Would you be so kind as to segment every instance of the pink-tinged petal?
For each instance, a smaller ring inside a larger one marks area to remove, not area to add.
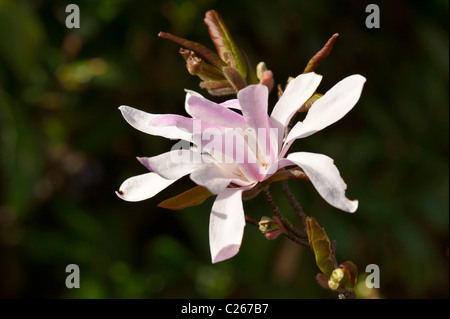
[[[312,95],[322,80],[322,76],[312,72],[305,74],[301,74],[291,81],[290,81],[281,97],[275,106],[271,114],[271,118],[273,125],[280,131],[278,132],[279,138],[279,144],[281,147],[281,141],[284,135],[284,132],[288,124],[292,117],[298,110]]]
[[[255,132],[258,143],[257,156],[260,160],[264,160],[265,164],[269,165],[268,162],[272,162],[276,156],[278,148],[277,141],[273,141],[271,138],[271,125],[269,122],[269,118],[267,114],[268,108],[268,88],[264,85],[251,85],[239,91],[237,95],[247,126]]]
[[[193,129],[193,127],[194,119],[178,115],[173,115],[169,114],[167,115],[162,115],[155,118],[150,122],[153,127],[156,127],[162,129],[168,127],[175,127],[182,130],[187,132],[192,133]]]
[[[223,107],[239,110],[241,110],[241,105],[240,107],[239,100],[237,99],[231,99],[219,104],[220,105]]]
[[[332,87],[327,93],[315,102],[313,104],[309,110],[303,122],[297,123],[292,129],[286,139],[286,143],[292,140],[309,136],[338,121],[352,109],[359,99],[366,79],[362,76],[357,74],[345,78]]]
[[[200,120],[207,123],[228,128],[237,128],[235,127],[245,128],[245,120],[243,116],[227,108],[217,104],[202,97],[188,93],[186,97],[186,110],[192,117]]]
[[[156,173],[162,177],[168,179],[178,179],[190,173],[202,165],[206,165],[205,163],[207,159],[200,153],[194,151],[182,149],[184,150],[175,150],[152,157],[138,157],[139,162],[151,171]],[[209,162],[211,162],[210,158]]]
[[[306,152],[296,152],[288,155],[286,159],[280,161],[280,167],[286,166],[290,162],[302,168],[311,181],[313,185],[321,196],[331,205],[344,211],[352,213],[356,211],[358,207],[358,200],[350,200],[346,197],[345,192],[347,186],[341,177],[339,172],[332,159],[326,155]]]
[[[157,127],[151,124],[154,121],[159,118],[167,116],[168,115],[152,114],[127,106],[123,105],[118,108],[127,122],[136,129],[148,134],[165,137],[171,139],[180,139],[190,141],[192,137],[191,132],[179,128],[175,126]]]
[[[196,184],[207,188],[210,192],[214,194],[218,194],[224,190],[230,183],[231,179],[222,172],[219,167],[214,164],[204,164],[203,166],[196,169],[190,175],[191,180],[195,182]]]
[[[162,177],[155,173],[151,172],[145,174],[139,175],[129,178],[123,182],[120,187],[118,192],[116,192],[117,196],[126,201],[134,202],[143,200],[148,199],[154,196],[167,187],[171,184],[177,180],[169,180]]]
[[[243,236],[245,224],[245,218],[242,201],[242,189],[231,188],[227,188],[218,195],[213,205],[210,217],[209,234],[211,256],[212,258],[212,263],[220,262],[235,256],[239,251]]]
[[[231,99],[229,100],[228,100],[217,105],[219,105],[223,107],[232,109],[241,110],[238,99]],[[196,92],[191,90],[185,89],[186,94],[187,92],[186,101],[187,101],[190,96],[196,96],[200,98],[204,98],[202,95]],[[185,103],[186,111],[187,111],[189,106],[186,104]]]
[[[244,117],[248,127],[253,128],[257,132],[258,128],[268,128],[268,119],[267,115],[268,107],[268,88],[263,85],[251,85],[239,91],[237,95],[242,111]]]

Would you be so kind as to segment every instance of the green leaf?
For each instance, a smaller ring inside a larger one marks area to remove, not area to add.
[[[214,44],[221,59],[231,66],[235,66],[243,78],[246,79],[247,77],[247,62],[245,58],[242,54],[239,49],[236,45],[231,36],[228,29],[219,14],[214,10],[210,10],[206,12],[204,21],[208,28],[210,36]]]
[[[330,241],[324,229],[318,223],[315,218],[308,217],[306,221],[307,223],[307,229],[308,239],[312,249],[315,255],[317,265],[322,272],[329,277],[330,277],[332,273],[335,268],[332,256],[332,253],[330,245]]]
[[[213,194],[203,186],[197,186],[176,196],[169,199],[165,200],[157,205],[158,207],[175,210],[179,210],[190,207],[196,206],[201,204],[208,198]]]

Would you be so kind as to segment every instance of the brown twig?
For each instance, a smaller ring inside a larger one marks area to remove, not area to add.
[[[295,227],[287,221],[274,201],[268,186],[265,186],[262,191],[264,195],[269,206],[273,212],[279,219],[285,229],[285,233],[288,238],[301,245],[308,247],[310,246],[304,233]]]
[[[245,221],[249,224],[259,227],[259,222],[256,218],[246,215],[245,216]]]
[[[307,216],[301,206],[295,198],[289,187],[288,182],[289,181],[286,180],[282,181],[282,188],[283,192],[288,200],[289,203],[297,214],[301,221],[303,226],[303,231],[306,236],[306,220]]]

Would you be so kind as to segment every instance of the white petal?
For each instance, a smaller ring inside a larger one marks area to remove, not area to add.
[[[358,207],[358,200],[350,200],[346,197],[345,192],[347,186],[341,177],[339,172],[332,159],[326,155],[306,152],[299,152],[290,154],[285,158],[287,159],[280,161],[280,166],[286,166],[286,160],[295,164],[302,168],[311,181],[313,185],[321,196],[331,205],[344,211],[352,213],[356,211]]]
[[[158,127],[149,124],[156,119],[167,115],[156,114],[152,114],[127,106],[123,105],[118,108],[127,122],[136,129],[148,134],[159,136],[172,139],[180,139],[190,141],[192,138],[192,133],[185,130],[180,129],[175,126],[170,126]]]
[[[230,258],[234,256],[238,253],[243,237],[245,222],[245,218],[242,201],[242,189],[231,188],[227,188],[218,195],[213,205],[210,217],[209,234],[211,256],[213,264]]]
[[[221,172],[220,168],[214,164],[210,164],[208,165],[204,165],[192,172],[190,176],[191,180],[197,184],[205,187],[214,194],[217,194],[223,191],[230,183],[231,179]]]
[[[332,87],[327,93],[315,102],[309,110],[303,122],[297,123],[292,129],[286,139],[285,143],[298,138],[303,138],[313,134],[334,123],[339,120],[344,116],[352,109],[359,99],[366,79],[362,76],[357,74],[345,78]]]
[[[118,192],[116,192],[117,196],[124,200],[132,202],[144,200],[150,198],[154,196],[177,180],[168,180],[163,178],[155,173],[151,172],[145,174],[139,175],[129,178],[123,182],[120,187]]]
[[[271,114],[271,119],[273,124],[278,130],[279,141],[281,146],[281,140],[284,135],[284,131],[292,117],[298,110],[312,95],[322,80],[322,76],[312,72],[306,74],[302,74],[296,77],[294,80],[290,81],[286,89],[280,99],[276,104]]]
[[[210,163],[203,159],[206,157],[200,153],[184,149],[179,150],[175,150],[152,157],[138,157],[138,160],[149,170],[158,174],[162,177],[168,179],[178,179],[190,173],[201,166],[208,165],[204,163]]]

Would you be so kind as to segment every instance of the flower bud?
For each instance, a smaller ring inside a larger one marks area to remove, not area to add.
[[[283,231],[278,223],[274,219],[264,216],[260,220],[259,224],[259,228],[266,238],[270,240],[277,238]]]
[[[261,62],[257,65],[256,70],[256,74],[258,79],[260,83],[268,87],[269,91],[274,87],[274,84],[273,75],[272,71],[268,70],[265,63]]]
[[[268,71],[267,70],[266,64],[263,62],[259,62],[256,68],[257,77],[260,81],[262,79],[264,72]]]
[[[342,268],[337,268],[333,270],[333,271],[328,282],[328,286],[333,290],[337,290],[339,287],[345,275],[345,274]]]

